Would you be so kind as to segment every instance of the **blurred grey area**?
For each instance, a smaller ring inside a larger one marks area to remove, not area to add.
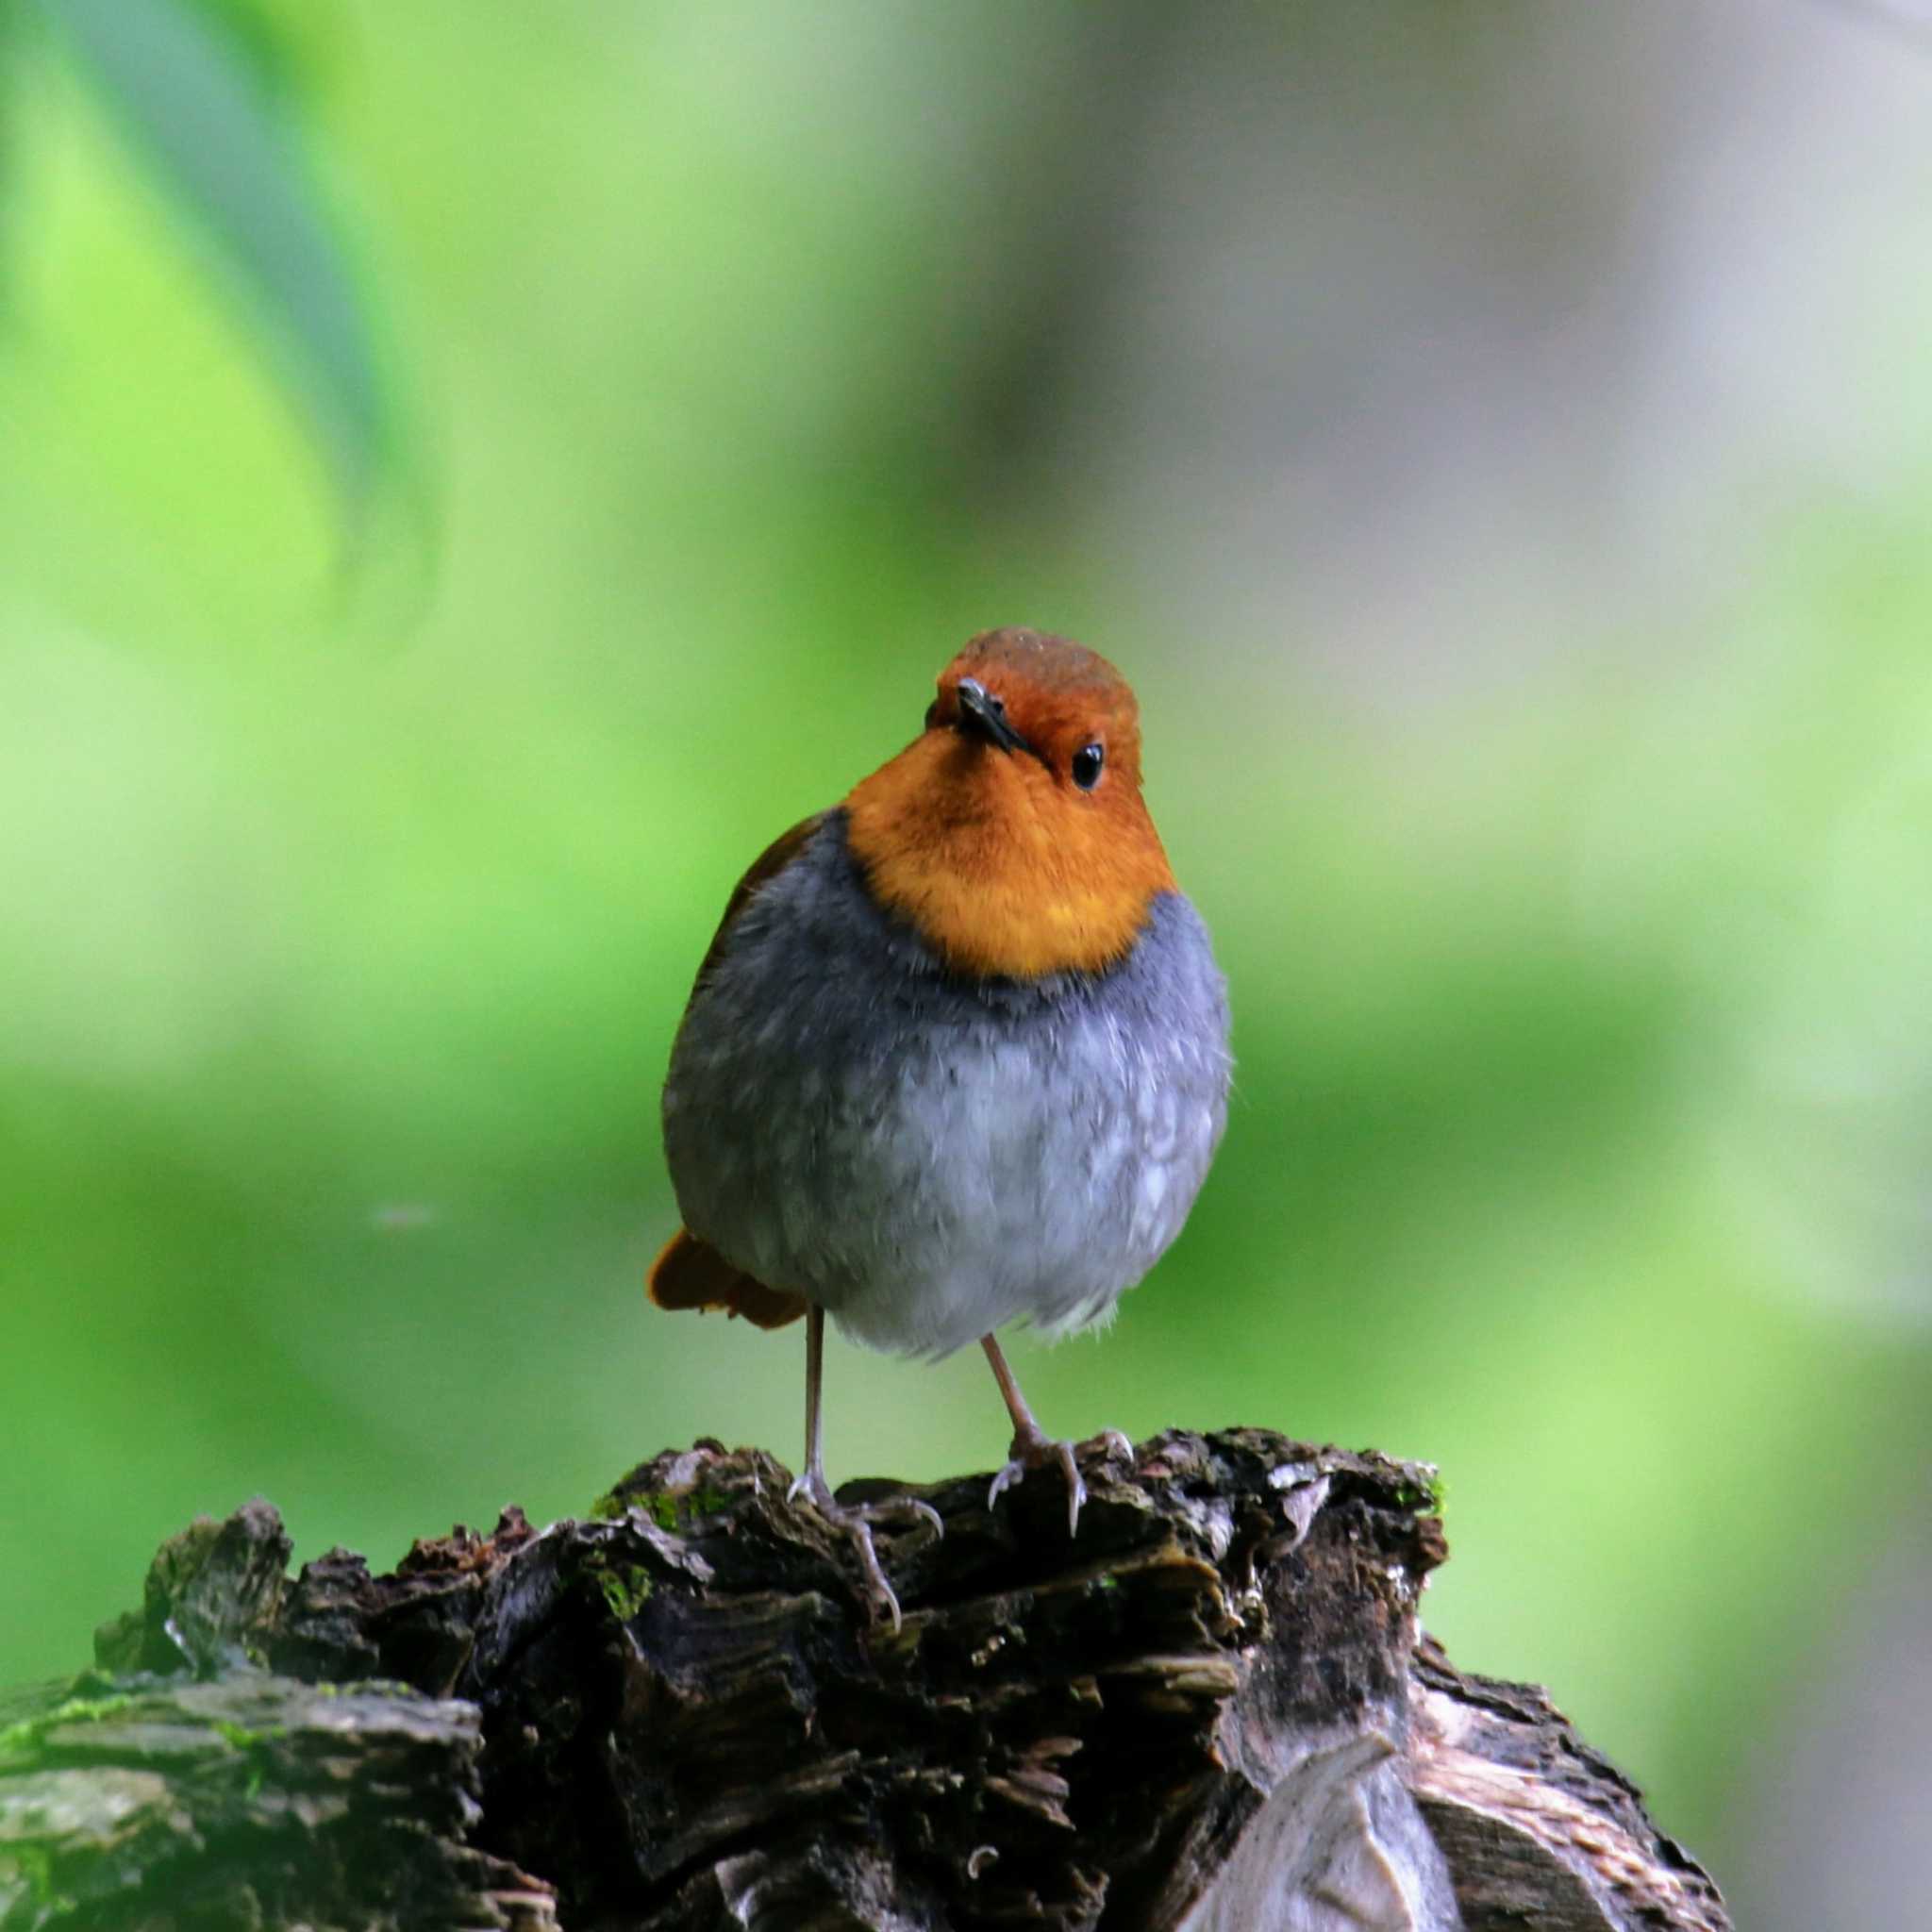
[[[1191,19],[1160,8],[1091,20],[1053,185],[1034,201],[1040,248],[992,280],[987,299],[1043,363],[1030,437],[1052,493],[1078,506],[1111,560],[1150,559],[1134,591],[1184,639],[1206,608],[1261,658],[1307,654],[1377,702],[1405,705],[1528,674],[1539,656],[1693,659],[1776,643],[1684,628],[1646,637],[1646,618],[1699,595],[1722,604],[1760,558],[1768,521],[1821,491],[1868,497],[1924,462],[1932,393],[1917,346],[1924,305],[1924,214],[1932,175],[1932,44],[1900,37],[1882,13],[1830,0],[1629,0],[1616,7],[1307,7]],[[1879,350],[1898,386],[1847,388]]]
[[[1932,1596],[1932,1493],[1924,1495],[1893,1549],[1832,1608],[1818,1650],[1787,1690],[1779,1723],[1759,1748],[1740,1756],[1731,1792],[1736,1862],[1726,1889],[1739,1925],[1783,1932],[1813,1927],[1921,1929],[1932,1924],[1925,1885],[1927,1820],[1932,1818],[1932,1629],[1924,1607]],[[1794,1555],[1791,1586],[1805,1589],[1823,1582]]]

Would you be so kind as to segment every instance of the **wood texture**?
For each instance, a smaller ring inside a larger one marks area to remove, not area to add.
[[[1426,1469],[1241,1432],[1162,1435],[1111,1462],[1096,1448],[1077,1542],[1055,1484],[1034,1476],[989,1512],[984,1476],[919,1489],[946,1524],[880,1539],[907,1614],[901,1631],[868,1619],[843,1540],[785,1496],[790,1474],[764,1454],[705,1443],[641,1465],[586,1518],[535,1532],[520,1514],[417,1545],[390,1576],[339,1549],[287,1577],[288,1540],[266,1504],[191,1527],[158,1555],[142,1607],[98,1634],[96,1672],[0,1703],[0,1926],[467,1926],[876,1932],[1026,1927],[1060,1932],[1340,1932],[1345,1927],[1727,1932],[1716,1889],[1539,1691],[1461,1675],[1417,1628],[1417,1601],[1446,1549]]]

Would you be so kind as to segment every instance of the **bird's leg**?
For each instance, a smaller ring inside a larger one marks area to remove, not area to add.
[[[993,1334],[982,1337],[982,1345],[1015,1427],[1008,1463],[992,1479],[988,1501],[991,1509],[1002,1494],[1031,1469],[1056,1464],[1067,1481],[1070,1536],[1076,1536],[1079,1511],[1088,1495],[1077,1463],[1074,1446],[1071,1441],[1050,1438],[1039,1425]],[[1131,1461],[1133,1445],[1117,1430],[1107,1430],[1100,1439],[1109,1450]]]
[[[816,1303],[808,1307],[807,1337],[807,1462],[805,1470],[791,1485],[786,1500],[795,1502],[802,1494],[829,1524],[844,1532],[855,1545],[871,1598],[890,1614],[895,1633],[901,1626],[901,1607],[879,1562],[870,1524],[896,1518],[927,1523],[937,1535],[943,1535],[943,1524],[936,1510],[920,1499],[903,1496],[847,1507],[837,1502],[824,1471],[821,1406],[823,1376],[824,1312]]]

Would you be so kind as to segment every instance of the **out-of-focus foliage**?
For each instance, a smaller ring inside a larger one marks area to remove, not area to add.
[[[1932,182],[1932,63],[1827,6],[1503,9],[675,7],[47,0],[8,48],[0,408],[0,1679],[68,1667],[181,1519],[269,1492],[310,1555],[340,1539],[387,1559],[443,1516],[576,1509],[639,1456],[704,1431],[792,1450],[801,1425],[796,1337],[646,1312],[638,1284],[674,1216],[657,1149],[656,1090],[690,977],[733,878],[774,832],[838,794],[916,731],[933,673],[971,629],[1030,621],[1108,649],[1142,694],[1156,816],[1234,982],[1241,1086],[1226,1147],[1185,1240],[1104,1338],[1021,1355],[1029,1395],[1060,1430],[1251,1422],[1441,1460],[1455,1553],[1430,1616],[1466,1665],[1544,1679],[1739,1894],[1741,1922],[1782,1925],[1753,1840],[1796,1740],[1780,1680],[1834,1672],[1865,1572],[1931,1466],[1932,411],[1923,211]],[[983,1465],[1004,1441],[981,1364],[903,1365],[840,1347],[829,1368],[834,1474]],[[341,476],[375,462],[404,419],[443,534],[421,593],[339,598]],[[240,146],[184,128],[179,74],[118,22],[228,46]],[[397,410],[386,393],[364,287],[395,317],[415,387]],[[286,243],[308,267],[271,287],[235,261]]]
[[[144,173],[172,201],[252,308],[263,341],[285,358],[343,487],[354,499],[367,495],[391,455],[395,428],[368,306],[325,206],[296,125],[299,91],[288,39],[246,0],[33,0],[136,153]]]

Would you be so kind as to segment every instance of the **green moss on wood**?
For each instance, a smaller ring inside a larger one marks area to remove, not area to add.
[[[1405,1483],[1398,1488],[1395,1499],[1398,1507],[1417,1512],[1440,1516],[1443,1514],[1446,1492],[1446,1482],[1440,1470],[1428,1465],[1410,1465],[1410,1471],[1419,1480]]]
[[[588,1513],[592,1520],[623,1520],[634,1510],[644,1513],[662,1530],[678,1534],[701,1518],[718,1514],[730,1507],[735,1499],[729,1492],[702,1484],[688,1491],[644,1491],[627,1493],[613,1490],[596,1497]]]
[[[0,1900],[8,1885],[24,1890],[40,1910],[42,1924],[47,1917],[69,1915],[77,1909],[77,1900],[62,1895],[55,1882],[52,1853],[42,1844],[17,1840],[0,1852]]]
[[[248,1752],[263,1745],[282,1740],[287,1736],[286,1726],[277,1724],[256,1730],[231,1721],[217,1720],[212,1727],[234,1750]]]
[[[116,1694],[95,1698],[69,1698],[48,1712],[0,1728],[0,1757],[28,1755],[38,1752],[49,1732],[65,1724],[95,1723],[121,1712],[135,1701],[130,1695]]]
[[[635,1618],[655,1591],[655,1581],[643,1566],[613,1562],[605,1551],[598,1550],[588,1557],[586,1566],[616,1621],[626,1623]]]

